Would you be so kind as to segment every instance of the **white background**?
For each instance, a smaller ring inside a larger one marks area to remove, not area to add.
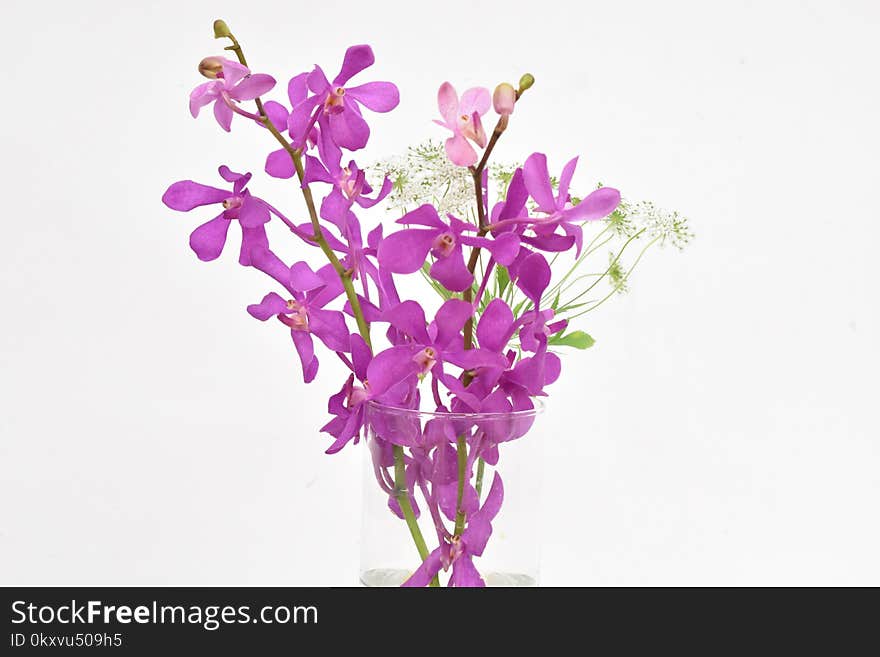
[[[874,2],[443,2],[429,8],[413,2],[175,2],[130,7],[116,2],[14,3],[4,13],[0,131],[3,231],[0,255],[0,584],[352,584],[357,581],[361,450],[325,457],[324,404],[341,379],[328,358],[320,381],[306,388],[286,332],[254,321],[243,310],[270,289],[256,272],[235,266],[232,247],[220,262],[201,264],[187,248],[188,232],[209,213],[173,214],[158,200],[168,183],[185,177],[212,183],[218,163],[259,173],[270,141],[237,117],[229,136],[207,115],[194,122],[185,105],[199,58],[220,51],[211,34],[211,20],[222,15],[242,40],[253,68],[285,80],[318,62],[334,73],[346,46],[369,41],[378,57],[367,77],[397,81],[404,98],[394,114],[374,118],[371,148],[359,159],[387,156],[440,131],[430,124],[440,81],[491,86],[530,70],[538,79],[496,152],[501,159],[521,160],[535,149],[551,153],[551,168],[580,153],[580,186],[602,182],[692,216],[698,237],[688,251],[653,251],[634,278],[632,293],[602,307],[585,326],[598,340],[594,349],[571,356],[549,402],[546,479],[553,496],[545,511],[545,584],[880,584],[880,455],[877,406],[878,342],[878,85],[880,9]],[[299,217],[302,210],[294,188],[259,177],[251,188]]]

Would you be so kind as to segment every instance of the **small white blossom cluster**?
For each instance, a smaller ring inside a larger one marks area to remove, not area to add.
[[[647,237],[652,238],[659,237],[661,244],[669,244],[681,250],[693,239],[693,234],[690,230],[688,219],[676,211],[671,211],[660,208],[650,201],[627,202],[625,199],[609,218],[609,222],[617,233],[625,237],[630,237],[642,229],[646,229]]]
[[[443,143],[431,140],[408,148],[405,154],[379,162],[369,167],[368,172],[378,178],[388,176],[393,184],[392,191],[386,201],[389,210],[405,213],[425,203],[433,204],[441,215],[450,213],[460,218],[472,217],[474,210],[474,182],[467,169],[452,164],[447,157]]]

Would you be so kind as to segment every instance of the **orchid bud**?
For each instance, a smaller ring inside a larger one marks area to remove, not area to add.
[[[513,86],[507,83],[501,83],[495,89],[493,95],[493,106],[496,113],[503,116],[509,115],[513,113],[517,95],[517,93]]]
[[[209,56],[200,61],[198,68],[199,72],[205,77],[211,79],[216,79],[223,69],[223,63],[221,58],[216,56]]]
[[[521,94],[525,91],[533,86],[535,79],[531,74],[527,73],[520,78],[519,85],[519,89],[518,93]]]
[[[232,34],[226,23],[221,19],[216,19],[213,24],[214,34],[214,38],[232,37]]]

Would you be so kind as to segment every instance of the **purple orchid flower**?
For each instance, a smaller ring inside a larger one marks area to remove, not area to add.
[[[477,163],[478,155],[469,140],[484,148],[487,144],[487,136],[480,119],[488,110],[491,105],[491,95],[487,88],[477,87],[466,90],[460,100],[454,86],[448,82],[444,82],[438,92],[438,106],[442,120],[433,120],[438,124],[451,130],[453,134],[444,144],[449,161],[458,166],[467,167]]]
[[[330,206],[325,212],[336,214],[349,209],[355,204],[365,209],[372,207],[386,198],[392,189],[392,181],[386,177],[381,188],[373,198],[368,195],[374,191],[366,180],[365,172],[359,168],[353,160],[345,167],[341,167],[341,152],[337,149],[327,154],[331,159],[325,159],[327,167],[317,158],[307,154],[303,184],[321,182],[333,185],[333,190],[324,200],[322,205]]]
[[[223,210],[218,216],[196,228],[190,236],[190,246],[200,260],[209,261],[219,258],[225,245],[230,224],[237,220],[242,228],[242,240],[239,261],[243,266],[252,265],[251,251],[256,248],[267,248],[268,244],[264,226],[270,219],[270,212],[267,205],[260,199],[251,195],[246,186],[251,177],[251,173],[241,174],[233,172],[224,165],[219,168],[220,177],[233,185],[232,190],[224,190],[187,180],[175,182],[167,189],[162,198],[163,203],[171,209],[186,212],[200,206],[222,204]]]
[[[353,87],[344,86],[353,76],[372,65],[375,60],[372,49],[367,45],[356,45],[347,49],[340,73],[330,83],[320,67],[316,66],[310,74],[295,77],[291,82],[296,96],[300,96],[304,81],[311,94],[294,106],[289,118],[288,126],[296,145],[304,141],[316,120],[323,134],[338,146],[352,151],[361,149],[366,145],[371,131],[361,115],[360,104],[373,111],[383,113],[393,110],[399,103],[399,93],[395,84],[388,82],[372,82]]]
[[[511,232],[501,233],[493,239],[466,234],[478,231],[475,227],[448,214],[449,224],[443,223],[433,205],[425,204],[403,216],[396,223],[422,225],[425,229],[406,229],[387,236],[379,246],[378,257],[380,265],[393,272],[403,274],[412,273],[421,269],[429,252],[436,258],[430,269],[430,275],[451,291],[463,291],[473,283],[473,276],[464,264],[463,245],[483,248],[490,252],[496,261],[504,265],[512,263],[519,250],[519,237]]]
[[[556,252],[562,252],[568,250],[575,243],[575,237],[571,235],[545,234],[537,235],[529,235],[525,234],[526,227],[535,220],[530,218],[526,205],[529,198],[529,193],[524,181],[523,169],[517,167],[508,185],[505,200],[496,204],[491,213],[492,234],[497,235],[504,232],[512,231],[519,234],[521,242],[543,251]],[[532,252],[524,248],[519,255],[519,259],[526,257]]]
[[[293,293],[293,298],[286,300],[274,292],[267,294],[259,304],[248,305],[247,310],[254,318],[265,321],[274,315],[290,329],[292,339],[301,361],[305,383],[312,382],[318,370],[318,360],[315,355],[312,335],[318,337],[330,350],[347,353],[350,349],[350,337],[344,316],[341,312],[325,310],[324,306],[342,293],[343,289],[338,277],[331,265],[326,265],[316,273],[305,262],[298,262],[290,267],[288,289]]]
[[[449,543],[443,543],[430,554],[403,585],[405,587],[423,587],[428,585],[441,569],[447,570],[451,565],[453,571],[449,581],[449,587],[484,587],[485,583],[473,563],[473,558],[482,555],[492,533],[492,522],[500,510],[504,495],[502,479],[496,471],[490,491],[482,507],[470,517],[466,528],[460,537],[453,537]]]
[[[504,367],[506,362],[501,355],[484,349],[464,349],[461,331],[466,321],[473,316],[474,310],[470,303],[456,299],[450,299],[441,306],[430,326],[426,326],[425,313],[416,301],[404,301],[386,313],[384,318],[407,342],[391,347],[375,356],[368,367],[368,378],[373,394],[380,395],[402,381],[429,373],[460,398],[478,407],[478,400],[466,390],[462,382],[444,371],[444,362],[459,367],[465,371],[484,366]]]
[[[287,131],[294,147],[304,150],[317,145],[323,157],[324,150],[331,148],[339,151],[338,147],[327,139],[321,139],[318,128],[313,125],[306,131],[305,127],[293,125],[292,114],[284,105],[275,101],[266,101],[264,105],[264,110],[275,128],[280,132]],[[267,156],[264,170],[270,175],[277,178],[288,179],[296,175],[295,166],[287,150],[282,148],[271,152]],[[308,73],[303,73],[291,79],[288,84],[288,99],[292,108],[296,107],[307,99],[309,92],[307,81]],[[302,129],[302,134],[295,134],[296,129]],[[326,159],[333,159],[331,155]]]
[[[620,204],[620,192],[614,188],[604,187],[595,190],[574,207],[570,204],[569,186],[579,158],[574,158],[566,164],[559,179],[558,194],[554,197],[545,155],[541,153],[533,153],[526,161],[523,167],[523,174],[525,185],[537,206],[537,211],[547,216],[529,220],[531,226],[537,236],[548,236],[553,234],[557,226],[561,227],[565,234],[573,237],[577,248],[576,257],[581,253],[583,233],[580,223],[607,217]]]
[[[365,404],[373,397],[367,382],[367,368],[372,357],[372,353],[360,334],[351,334],[350,344],[352,372],[339,392],[329,398],[328,412],[335,417],[320,429],[335,438],[334,443],[326,450],[326,454],[333,454],[339,451],[354,438],[356,443],[364,423],[365,415]]]
[[[209,58],[218,70],[210,74],[217,78],[199,85],[191,92],[189,105],[192,116],[197,117],[201,108],[210,103],[214,103],[213,111],[218,124],[229,133],[234,112],[242,113],[237,106],[236,102],[252,100],[270,91],[276,84],[275,79],[266,74],[252,74],[248,68],[237,62],[220,57]]]

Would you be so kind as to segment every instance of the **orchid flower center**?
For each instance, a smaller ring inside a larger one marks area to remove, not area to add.
[[[307,308],[301,303],[292,299],[287,301],[287,313],[279,316],[280,321],[292,329],[292,330],[309,332],[309,326]]]
[[[331,90],[324,102],[324,111],[327,113],[338,113],[342,111],[344,106],[344,101],[345,89],[341,85]]]
[[[346,401],[346,407],[350,409],[364,402],[367,398],[369,394],[365,387],[357,386],[353,386],[348,395]]]
[[[456,244],[456,240],[454,235],[449,232],[444,232],[437,236],[432,243],[432,253],[437,257],[447,257],[454,251]]]
[[[222,205],[228,218],[237,218],[239,214],[239,211],[243,204],[243,197],[239,195],[234,195],[229,197],[228,197],[222,201]]]
[[[471,116],[466,114],[460,115],[458,120],[460,133],[465,137],[474,141],[478,141],[478,137],[477,128]]]
[[[460,536],[454,535],[450,540],[450,562],[454,562],[458,558],[461,556],[464,550],[464,546]]]
[[[434,349],[430,347],[425,347],[413,357],[413,361],[419,366],[420,374],[424,375],[431,371],[431,369],[436,365],[436,353]]]
[[[339,184],[341,191],[349,198],[353,198],[355,194],[356,179],[353,175],[350,167],[347,166],[342,169]]]

